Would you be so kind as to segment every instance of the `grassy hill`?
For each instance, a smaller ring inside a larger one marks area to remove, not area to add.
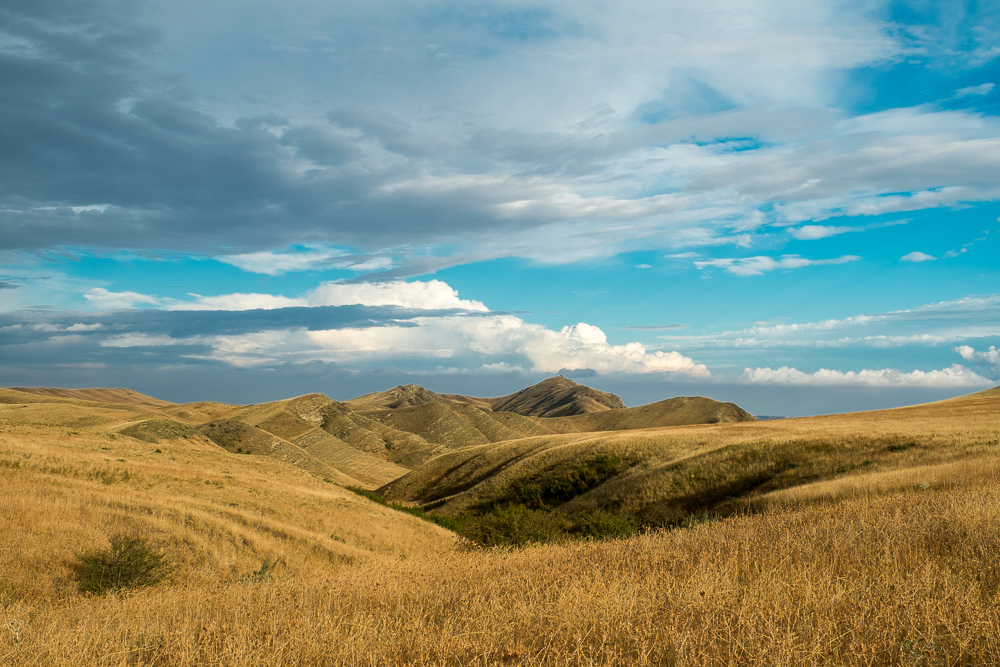
[[[774,421],[722,423],[603,433],[588,432],[541,436],[459,449],[435,458],[379,490],[388,499],[419,504],[444,517],[489,517],[516,509],[553,511],[572,528],[585,525],[595,513],[610,514],[635,527],[675,526],[702,516],[727,515],[805,499],[837,497],[845,489],[857,490],[861,477],[869,487],[913,488],[955,475],[978,475],[978,471],[992,471],[998,440],[999,393],[988,392],[928,405],[866,413]]]
[[[381,506],[291,464],[267,456],[230,452],[197,429],[210,420],[227,419],[279,438],[248,422],[258,420],[297,438],[310,432],[284,412],[311,423],[329,410],[315,397],[256,411],[249,406],[148,406],[0,389],[0,665],[202,665],[206,664],[531,665],[1000,665],[1000,389],[914,408],[793,420],[679,426],[639,431],[551,434],[473,446],[439,456],[395,484],[432,496],[434,471],[441,513],[515,498],[548,507],[530,511],[571,518],[595,507],[639,517],[646,510],[669,520],[668,508],[710,508],[664,529],[609,541],[563,541],[513,550],[473,548],[433,523]],[[106,552],[118,533],[144,539],[170,566],[161,584],[102,595],[81,592],[81,555]],[[572,472],[597,484],[575,496]]]

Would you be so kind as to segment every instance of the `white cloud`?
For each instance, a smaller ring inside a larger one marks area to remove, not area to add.
[[[327,282],[299,297],[291,297],[259,293],[234,293],[211,296],[192,294],[193,301],[165,300],[130,292],[117,294],[113,297],[86,297],[99,306],[105,303],[163,303],[166,310],[212,310],[239,311],[257,309],[275,309],[293,307],[337,306],[350,305],[375,306],[395,306],[425,310],[443,310],[456,309],[487,313],[487,307],[478,301],[459,298],[457,291],[441,280],[424,281],[395,281],[364,283],[345,283]]]
[[[791,228],[788,230],[791,236],[798,240],[818,240],[846,233],[864,232],[873,229],[888,227],[907,224],[909,220],[904,219],[887,222],[883,222],[859,226],[838,226],[816,225],[806,225],[796,228]]]
[[[789,233],[795,238],[799,240],[817,240],[826,238],[845,233],[862,231],[861,228],[845,226],[804,225],[803,227],[789,229]]]
[[[964,359],[984,366],[988,366],[995,372],[1000,372],[1000,351],[995,346],[991,346],[987,349],[981,352],[977,351],[969,345],[962,345],[953,349]]]
[[[561,369],[575,370],[592,369],[602,374],[613,373],[631,373],[674,372],[692,376],[706,377],[711,374],[704,365],[698,364],[676,352],[657,351],[650,354],[641,343],[628,343],[624,345],[609,345],[603,331],[597,327],[584,323],[563,327],[558,333],[547,329],[535,329],[518,350],[534,363],[534,370],[545,372],[556,372]]]
[[[85,332],[96,331],[102,329],[103,325],[99,323],[88,324],[76,323],[66,328],[65,331],[70,332]]]
[[[88,302],[101,309],[122,309],[133,308],[140,304],[160,305],[160,301],[158,298],[130,291],[118,292],[111,292],[104,288],[92,288],[83,295]]]
[[[503,356],[527,359],[536,372],[556,372],[561,369],[591,369],[601,373],[637,373],[670,372],[694,376],[710,376],[707,368],[676,352],[649,351],[640,343],[611,345],[600,328],[584,323],[580,323],[554,331],[509,315],[467,317],[417,318],[415,327],[395,326],[308,332],[308,337],[316,346],[342,360],[363,356],[446,358],[476,355]]]
[[[209,296],[203,296],[195,294],[190,294],[197,299],[193,302],[176,302],[167,306],[167,310],[205,310],[238,311],[261,309],[265,310],[308,305],[306,300],[275,295],[254,293],[234,293],[225,295]]]
[[[553,373],[563,370],[591,369],[599,373],[672,373],[695,377],[710,377],[707,367],[677,352],[650,351],[640,343],[610,344],[601,328],[584,323],[568,326],[556,331],[507,315],[455,315],[457,316],[416,318],[410,326],[388,326],[307,331],[303,329],[279,330],[240,335],[175,338],[160,335],[130,334],[117,336],[104,342],[105,347],[121,347],[200,344],[210,346],[213,352],[196,358],[208,358],[241,367],[259,366],[287,362],[319,361],[346,363],[402,363],[444,359],[469,360],[473,367],[493,372],[513,372],[523,368],[522,362],[528,361],[531,371]],[[483,362],[482,357],[497,359]]]
[[[989,94],[995,86],[993,82],[989,82],[974,86],[966,87],[958,90],[956,94],[957,97],[962,97],[972,95],[981,96]]]
[[[447,359],[469,360],[470,366],[509,372],[527,362],[535,372],[588,369],[603,373],[647,373],[664,372],[701,377],[711,376],[706,367],[679,353],[649,350],[641,343],[610,344],[601,328],[583,322],[555,331],[510,315],[490,314],[484,303],[460,298],[457,291],[441,280],[419,282],[325,283],[299,300],[264,294],[232,294],[209,297],[196,296],[198,301],[172,304],[174,310],[239,310],[296,306],[396,306],[424,310],[462,310],[468,313],[412,318],[406,324],[321,330],[279,329],[250,334],[180,338],[145,334],[124,334],[105,340],[105,347],[124,347],[193,344],[209,346],[213,351],[206,357],[239,366],[257,366],[282,362],[324,361],[328,362],[375,363]]]
[[[215,257],[218,261],[238,267],[244,271],[275,276],[295,271],[310,270],[329,262],[332,258],[343,256],[344,252],[328,249],[312,249],[302,252],[261,252]]]
[[[753,349],[775,347],[822,348],[872,347],[879,348],[917,346],[925,347],[960,343],[965,341],[1000,336],[1000,295],[976,296],[924,305],[910,309],[809,322],[759,322],[750,327],[715,334],[674,336],[670,335],[658,336],[662,340],[681,342],[690,347]]]
[[[489,310],[479,301],[459,299],[457,291],[441,280],[407,282],[401,281],[345,284],[328,282],[322,284],[307,296],[308,305],[315,306],[363,305],[368,306],[380,306],[389,305],[420,309],[461,309],[482,312]]]
[[[761,275],[765,272],[777,270],[786,270],[819,265],[837,265],[860,260],[860,256],[852,255],[846,255],[831,259],[814,260],[795,255],[784,255],[776,259],[766,256],[757,256],[746,258],[723,258],[697,261],[693,264],[700,269],[708,267],[720,267],[733,274],[743,276]]]
[[[913,251],[901,257],[900,261],[919,263],[935,260],[937,258],[933,256],[920,251]]]
[[[165,334],[128,333],[110,337],[101,342],[101,346],[115,348],[174,346],[193,344],[203,341],[200,337],[174,338]]]
[[[907,373],[894,369],[847,371],[821,369],[813,373],[805,373],[794,368],[785,366],[775,369],[769,367],[752,369],[746,368],[742,376],[745,381],[756,384],[768,384],[814,386],[868,386],[942,388],[957,387],[974,387],[992,385],[991,381],[958,364],[941,370],[923,371],[916,370]]]

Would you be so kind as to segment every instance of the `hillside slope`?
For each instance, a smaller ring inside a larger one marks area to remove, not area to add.
[[[0,419],[3,432],[0,449],[0,565],[4,574],[0,592],[0,614],[32,600],[65,598],[77,592],[76,554],[107,546],[108,537],[121,533],[143,535],[168,552],[178,581],[211,587],[252,577],[262,562],[280,564],[274,572],[277,578],[305,575],[318,569],[336,568],[353,561],[378,562],[417,552],[445,552],[455,538],[439,527],[371,503],[308,471],[308,465],[291,465],[270,457],[231,453],[194,430],[161,417],[136,421],[151,414],[135,406],[68,399],[33,403],[12,401],[32,394],[1,390]],[[231,423],[255,433],[243,439],[268,447],[278,438],[234,419]],[[147,425],[135,432],[143,438],[122,436],[120,429],[127,423]],[[0,663],[8,664],[0,649]]]
[[[86,401],[132,405],[165,406],[174,405],[169,402],[154,398],[129,389],[119,388],[97,388],[75,389],[31,387],[15,387],[11,390],[42,396],[57,398],[66,398]]]
[[[752,415],[733,403],[724,403],[704,397],[676,397],[642,406],[597,412],[561,418],[557,423],[566,425],[566,432],[579,431],[613,431],[696,424],[734,423],[756,420]]]
[[[750,421],[598,433],[592,432],[542,436],[465,448],[444,454],[381,489],[386,498],[424,504],[443,516],[478,514],[521,503],[529,509],[555,509],[569,517],[581,517],[598,510],[623,515],[645,526],[672,525],[698,512],[733,513],[792,497],[826,496],[845,483],[849,489],[861,475],[868,486],[911,488],[931,479],[958,473],[950,467],[957,460],[972,471],[996,468],[997,416],[1000,412],[1000,392],[985,392],[964,398],[894,410],[764,422]]]

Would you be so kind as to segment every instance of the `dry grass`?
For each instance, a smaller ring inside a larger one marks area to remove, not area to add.
[[[518,551],[429,553],[377,567],[361,562],[299,574],[273,583],[219,582],[213,585],[182,583],[119,597],[71,597],[47,603],[15,602],[0,609],[0,622],[18,629],[19,644],[9,628],[0,643],[0,662],[19,665],[203,665],[207,664],[480,665],[503,664],[554,665],[981,665],[1000,664],[1000,492],[992,485],[888,496],[871,503],[858,500],[762,516],[736,518],[692,529],[642,536],[625,541],[536,547]]]
[[[588,441],[593,452],[628,436],[635,451],[661,450],[677,460],[742,442],[768,441],[778,448],[821,439],[848,444],[813,454],[835,461],[867,441],[917,440],[884,464],[757,496],[757,513],[619,541],[563,543],[509,551],[462,548],[440,528],[368,502],[314,477],[263,457],[229,454],[197,439],[150,444],[106,434],[116,415],[72,436],[72,409],[50,406],[59,427],[46,427],[37,412],[22,420],[15,405],[0,409],[0,665],[503,665],[1000,665],[1000,465],[996,398],[987,397],[888,413],[620,434]],[[162,548],[177,568],[167,584],[97,598],[77,591],[74,554],[106,546],[108,534],[125,531],[144,535]],[[270,583],[252,575],[263,563],[281,559]]]

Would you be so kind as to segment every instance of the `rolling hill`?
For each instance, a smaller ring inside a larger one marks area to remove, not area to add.
[[[277,440],[292,448],[319,430],[386,464],[391,452],[381,434],[405,433],[316,394],[257,406],[138,404],[0,389],[0,665],[386,664],[715,665],[995,664],[1000,653],[1000,388],[939,403],[876,412],[763,422],[749,421],[611,431],[547,433],[444,450],[384,489],[387,496],[422,502],[442,519],[479,521],[480,534],[558,541],[515,549],[479,549],[432,523],[347,492],[336,479],[266,453]],[[105,553],[117,534],[146,540],[170,565],[164,582],[102,595],[81,592],[81,554]],[[628,535],[628,522],[670,527],[612,540],[566,540],[566,536]],[[482,412],[524,427],[541,428],[539,417]]]
[[[908,487],[914,484],[913,469],[927,470],[928,479],[957,472],[947,466],[962,460],[961,466],[980,473],[994,474],[1000,392],[990,391],[932,404],[866,413],[760,422],[742,421],[606,432],[593,428],[581,432],[539,436],[462,448],[437,457],[379,490],[388,499],[420,504],[443,516],[483,515],[515,506],[558,511],[570,521],[584,520],[595,511],[611,512],[642,526],[669,526],[704,513],[726,515],[811,496],[822,497],[834,493],[841,481],[864,473],[868,484]],[[669,399],[701,413],[706,404],[696,399]],[[569,419],[595,419],[618,412],[628,424],[625,411],[608,411]],[[653,404],[645,408],[656,415],[661,408],[673,415],[675,407]],[[743,417],[735,406],[724,406],[724,416]]]
[[[4,390],[1,400],[130,407],[134,411],[116,427],[119,434],[152,443],[173,437],[202,438],[232,453],[266,456],[339,483],[376,488],[401,477],[436,456],[465,447],[554,434],[643,428],[688,423],[709,423],[753,418],[736,407],[701,398],[679,398],[637,408],[623,408],[619,398],[558,376],[505,397],[488,399],[437,393],[413,384],[339,403],[322,394],[311,394],[274,402],[241,406],[210,402],[174,404],[125,389],[75,389],[41,388]]]

